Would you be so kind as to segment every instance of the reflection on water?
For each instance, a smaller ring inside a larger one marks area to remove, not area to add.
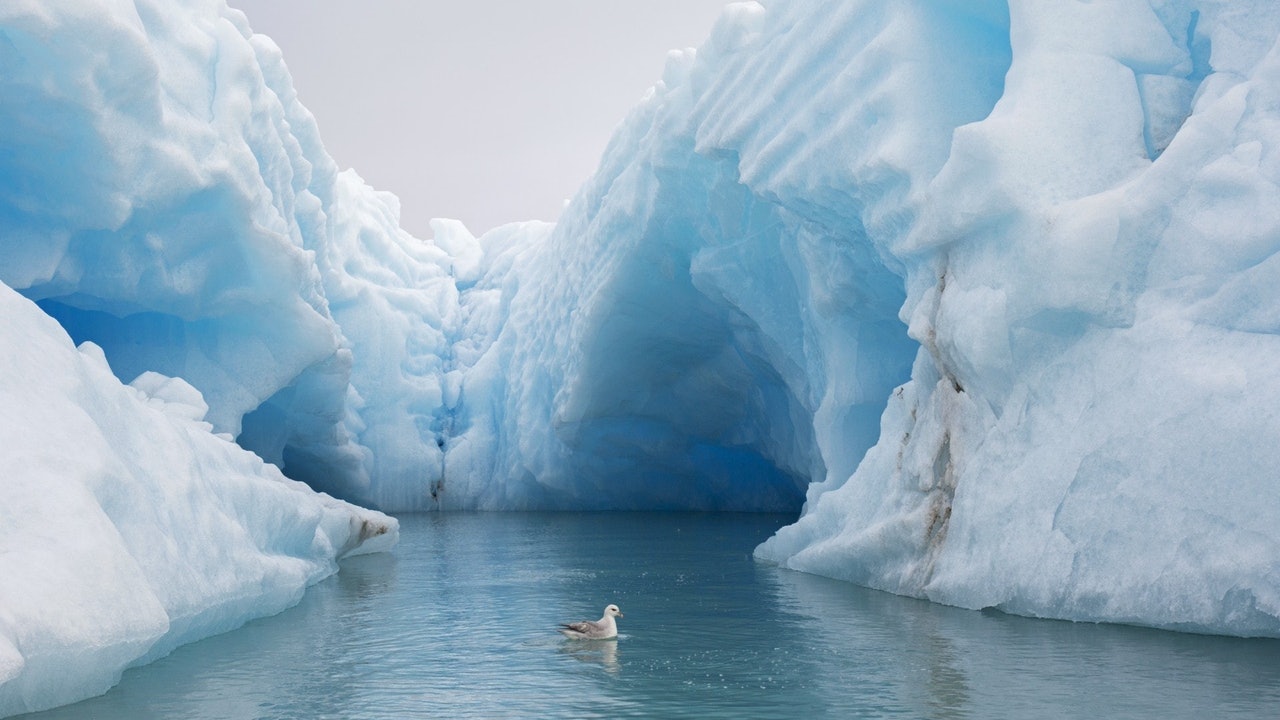
[[[1033,620],[943,607],[753,563],[752,548],[789,518],[750,514],[427,514],[402,518],[402,544],[394,554],[352,558],[337,576],[311,589],[298,608],[179,650],[159,662],[128,672],[119,687],[102,697],[31,718],[296,718],[631,717],[1176,718],[1273,717],[1280,704],[1280,642],[1186,635],[1124,627]],[[559,622],[593,615],[610,601],[627,609],[617,641],[565,640],[554,630]]]
[[[601,665],[607,673],[616,674],[620,669],[618,647],[618,640],[578,641],[562,643],[559,651],[581,662]]]

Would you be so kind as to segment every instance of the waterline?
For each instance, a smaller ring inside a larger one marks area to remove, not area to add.
[[[393,554],[352,558],[338,575],[312,588],[297,608],[184,648],[151,665],[129,671],[120,685],[106,696],[31,717],[52,718],[556,718],[672,717],[1137,718],[1268,717],[1280,703],[1280,642],[1182,634],[1126,627],[1035,620],[955,609],[754,563],[750,551],[787,517],[728,514],[559,514],[450,514],[401,517],[402,544]],[[617,641],[570,641],[554,631],[559,622],[598,617],[607,603],[617,603],[625,614]]]

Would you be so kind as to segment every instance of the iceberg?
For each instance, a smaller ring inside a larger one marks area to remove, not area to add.
[[[1280,278],[1280,14],[1270,3],[1217,0],[732,2],[700,49],[671,52],[661,79],[627,118],[558,223],[514,223],[480,235],[445,219],[422,241],[399,228],[399,200],[338,169],[295,91],[278,48],[221,0],[18,2],[0,9],[0,298],[5,302],[0,423],[20,444],[2,454],[9,571],[32,581],[0,590],[0,714],[63,701],[105,688],[122,667],[287,604],[345,553],[394,541],[395,521],[344,501],[388,511],[568,509],[795,510],[801,517],[755,551],[760,560],[939,602],[1038,616],[1242,635],[1280,636],[1280,413],[1280,306],[1272,289]],[[101,598],[84,615],[67,597]],[[74,668],[60,685],[47,673],[53,665]]]
[[[445,277],[433,247],[400,268],[389,251],[377,269],[346,261],[341,248],[382,242],[396,204],[335,169],[320,150],[311,118],[297,104],[278,52],[221,3],[11,3],[0,7],[0,317],[0,431],[6,439],[0,469],[0,716],[47,708],[105,692],[126,668],[161,657],[175,647],[291,607],[309,585],[335,572],[340,557],[389,549],[398,537],[395,519],[316,492],[295,478],[322,472],[354,498],[372,486],[364,465],[369,451],[350,436],[359,419],[350,378],[364,377],[333,317],[341,300],[366,292],[360,282],[377,273],[383,297],[395,294],[396,272]],[[407,310],[420,311],[437,297],[423,292]],[[340,243],[319,242],[342,232]]]
[[[462,378],[456,435],[446,450],[442,507],[801,508],[802,516],[756,550],[760,560],[939,602],[1038,616],[1242,635],[1280,636],[1280,489],[1277,485],[1280,317],[1274,292],[1280,236],[1280,166],[1276,164],[1280,15],[1267,3],[1134,2],[734,3],[699,50],[671,53],[663,79],[618,130],[604,158],[555,227],[503,281],[510,309],[488,350]]]
[[[199,391],[209,406],[207,422],[295,478],[357,502],[404,510],[431,506],[426,488],[443,473],[441,442],[448,417],[443,398],[456,328],[461,321],[458,287],[475,273],[478,245],[463,229],[451,246],[417,241],[399,228],[399,202],[393,195],[372,190],[352,171],[341,172],[322,146],[314,117],[299,103],[279,50],[267,37],[253,34],[243,14],[216,0],[138,2],[7,3],[0,10],[0,89],[6,98],[0,118],[0,223],[5,228],[0,280],[34,301],[76,340],[101,346],[118,378],[127,383],[145,371],[181,378]]]
[[[199,392],[183,380],[148,372],[131,385],[121,384],[112,373],[101,348],[87,342],[76,349],[63,329],[29,300],[0,285],[0,355],[5,371],[0,377],[0,432],[6,439],[0,465],[0,667],[0,716],[43,709],[99,694],[117,682],[123,669],[163,656],[178,645],[221,632],[296,604],[307,586],[333,573],[340,557],[388,549],[396,541],[397,521],[312,491],[253,454],[212,433]]]

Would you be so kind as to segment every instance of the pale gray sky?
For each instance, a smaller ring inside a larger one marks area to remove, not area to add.
[[[527,219],[555,220],[564,202],[593,171],[614,128],[662,73],[668,50],[702,44],[726,0],[287,0],[227,0],[246,14],[254,31],[271,36],[282,49],[302,101],[315,115],[326,147],[342,168],[354,167],[372,186],[401,196],[402,226],[419,237],[429,237],[430,217],[461,218],[476,235],[498,224]]]

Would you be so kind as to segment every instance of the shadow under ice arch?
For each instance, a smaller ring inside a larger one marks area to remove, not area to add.
[[[737,157],[703,158],[690,153],[683,168],[657,168],[653,204],[662,210],[637,226],[634,243],[614,261],[626,270],[594,290],[592,301],[573,321],[583,328],[573,372],[557,396],[554,419],[557,439],[573,451],[569,465],[579,478],[590,478],[597,496],[617,506],[798,511],[810,482],[849,472],[878,436],[879,417],[892,388],[908,379],[917,346],[895,315],[905,296],[901,278],[889,271],[856,233],[838,237],[755,195],[737,180]],[[814,264],[841,271],[818,277]]]
[[[847,480],[879,437],[880,420],[893,389],[909,380],[920,348],[901,316],[912,287],[938,280],[933,255],[904,248],[930,182],[948,159],[955,128],[985,118],[1001,96],[1011,59],[1008,10],[1002,2],[953,5],[852,3],[836,12],[809,12],[795,5],[734,4],[698,53],[672,53],[663,80],[617,131],[596,173],[580,191],[551,235],[522,257],[507,302],[511,312],[493,346],[463,379],[457,436],[450,443],[439,507],[793,510]]]

